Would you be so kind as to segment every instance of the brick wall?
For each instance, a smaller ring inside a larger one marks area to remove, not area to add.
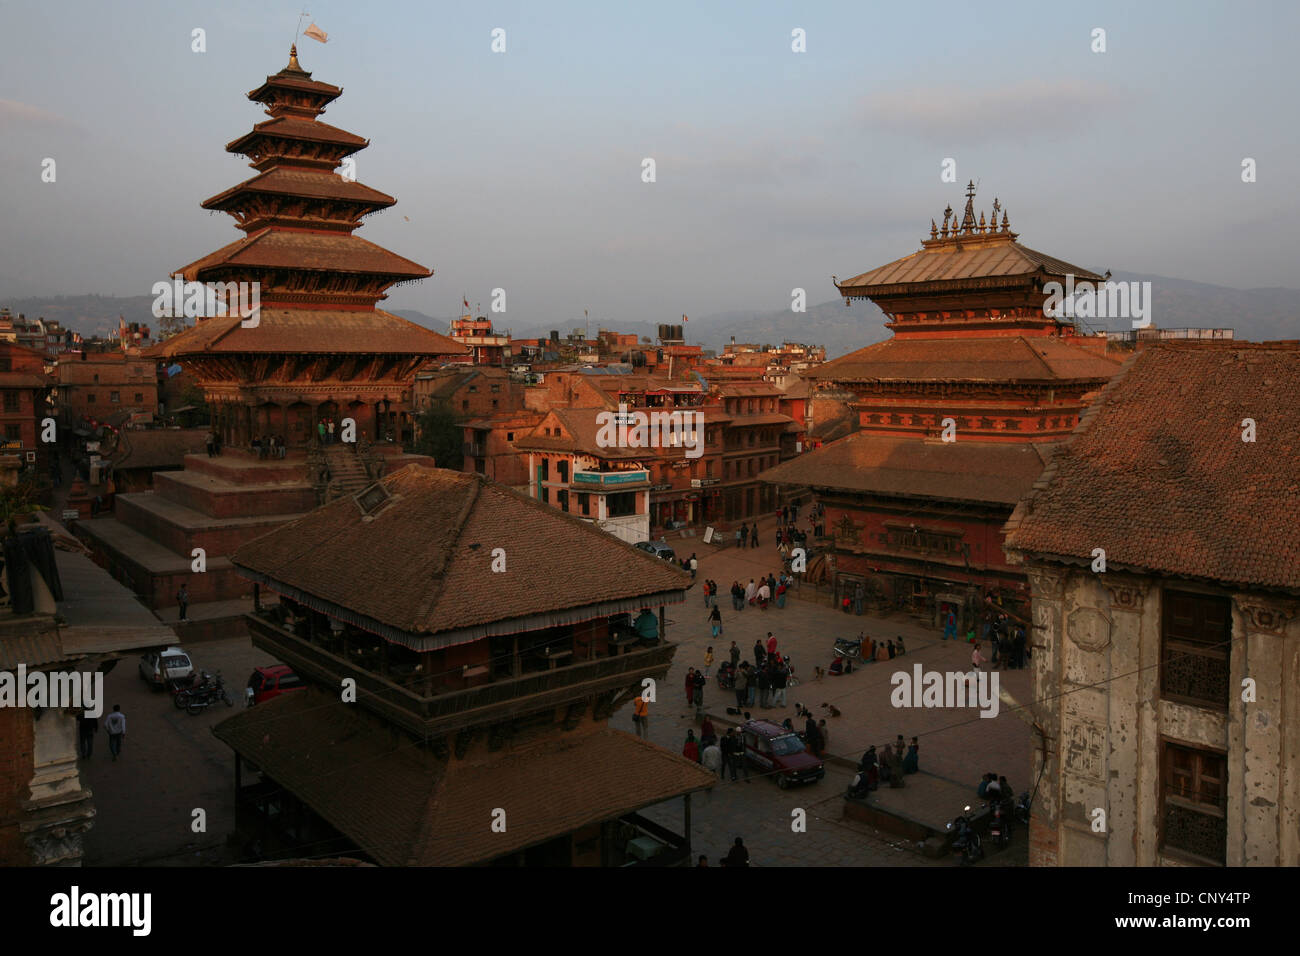
[[[1029,851],[1029,865],[1033,867],[1054,867],[1059,865],[1059,834],[1055,828],[1050,827],[1038,818],[1031,817],[1029,829],[1030,846]]]
[[[33,775],[33,733],[31,711],[25,708],[0,708],[0,866],[22,866],[31,865],[30,855],[19,831],[18,824],[23,814],[21,804],[30,797],[29,783]]]

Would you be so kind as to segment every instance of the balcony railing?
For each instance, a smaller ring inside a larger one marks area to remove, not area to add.
[[[466,457],[480,458],[485,457],[485,448],[483,444],[479,443],[463,443],[463,456]]]
[[[344,678],[355,678],[358,702],[419,735],[439,735],[544,709],[631,684],[645,676],[664,676],[677,647],[663,640],[653,646],[593,660],[579,662],[524,676],[500,680],[475,688],[428,695],[412,690],[327,650],[257,614],[247,614],[247,620],[254,645],[278,658],[303,676],[337,689]]]
[[[632,470],[628,471],[603,472],[574,471],[571,484],[601,487],[620,487],[639,484],[648,483],[650,478],[648,470]]]

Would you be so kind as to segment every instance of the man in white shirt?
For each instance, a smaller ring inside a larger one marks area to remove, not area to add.
[[[722,770],[722,759],[720,746],[714,743],[704,748],[701,758],[701,765],[710,771],[721,774]]]
[[[121,751],[122,743],[126,733],[126,717],[121,711],[120,705],[114,705],[113,711],[105,720],[105,726],[109,739],[109,748],[112,755],[112,760],[116,761]]]

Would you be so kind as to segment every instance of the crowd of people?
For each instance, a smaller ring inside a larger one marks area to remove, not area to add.
[[[850,789],[850,796],[862,797],[878,788],[880,784],[886,783],[892,788],[904,787],[904,776],[919,772],[919,742],[917,736],[912,736],[910,744],[906,744],[903,735],[899,734],[893,744],[884,744],[878,749],[873,745],[868,748],[859,763],[855,777]]]

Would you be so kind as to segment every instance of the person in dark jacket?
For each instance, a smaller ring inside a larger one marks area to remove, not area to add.
[[[87,758],[92,757],[94,740],[98,730],[99,724],[98,719],[83,713],[77,720],[79,743],[79,750],[82,757]]]
[[[822,750],[822,738],[815,718],[809,716],[806,721],[805,728],[805,738],[806,744],[810,752],[820,757]]]
[[[728,854],[723,858],[721,862],[723,866],[734,867],[747,867],[749,864],[749,855],[741,837],[736,837],[735,842]]]

